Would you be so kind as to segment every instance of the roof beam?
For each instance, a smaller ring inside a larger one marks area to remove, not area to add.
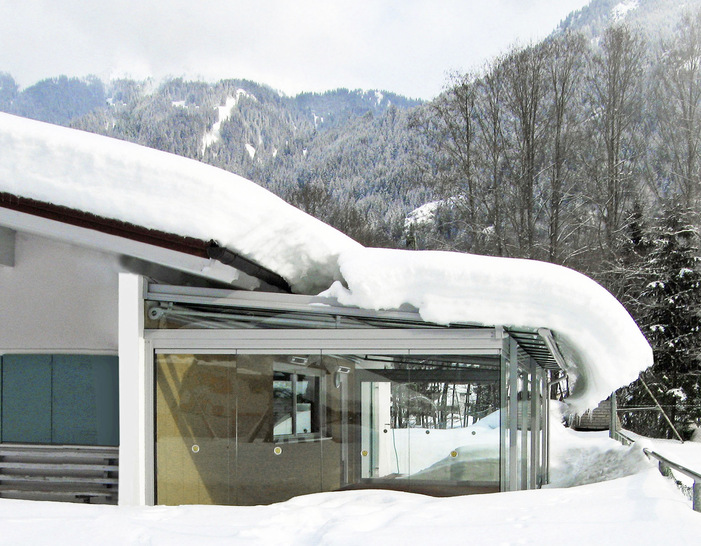
[[[551,330],[547,328],[539,328],[538,333],[545,343],[559,367],[568,374],[571,370],[571,366],[569,366],[558,347]]]

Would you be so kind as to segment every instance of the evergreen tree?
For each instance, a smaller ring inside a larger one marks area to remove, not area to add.
[[[680,433],[689,435],[693,428],[701,423],[701,276],[698,253],[699,233],[688,210],[676,206],[665,210],[659,222],[648,235],[649,252],[643,265],[647,279],[639,300],[641,325],[653,348],[655,364],[641,377]],[[638,432],[646,434],[662,434],[671,438],[673,434],[661,415],[645,412],[650,415],[638,417]],[[653,402],[645,386],[636,382],[626,390],[627,403],[649,405]],[[633,424],[629,416],[624,426]]]

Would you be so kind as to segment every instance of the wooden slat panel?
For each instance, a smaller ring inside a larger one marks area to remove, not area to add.
[[[77,447],[17,444],[19,445],[0,445],[0,497],[34,500],[50,500],[80,502],[92,502],[116,504],[118,495],[118,448],[83,446]]]
[[[9,482],[25,482],[48,483],[52,483],[71,484],[75,483],[90,484],[118,484],[118,478],[114,477],[92,477],[46,476],[24,475],[0,474],[0,483]]]
[[[106,472],[118,470],[118,465],[101,465],[68,463],[68,464],[45,463],[31,462],[33,463],[15,462],[10,462],[0,461],[0,469],[5,468],[9,469],[13,468],[20,469],[49,470],[60,470],[64,471],[73,470],[79,470],[83,471],[98,470]]]
[[[5,458],[31,458],[48,460],[63,459],[78,459],[107,460],[118,459],[118,451],[104,452],[93,452],[85,451],[63,450],[48,451],[43,452],[38,450],[18,448],[9,449],[0,447],[0,457]]]
[[[102,497],[109,498],[116,497],[117,490],[100,492],[84,490],[78,491],[48,491],[26,490],[14,488],[6,488],[0,485],[0,497],[5,498],[15,498],[19,497],[25,499],[40,499],[43,497],[65,497],[66,500],[71,499],[82,501],[81,497],[89,497],[87,498]]]

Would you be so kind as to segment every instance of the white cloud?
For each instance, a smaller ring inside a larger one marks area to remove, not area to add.
[[[233,77],[253,79],[291,93],[340,87],[379,88],[428,99],[439,92],[450,70],[463,70],[478,66],[517,40],[524,42],[547,35],[568,12],[586,4],[588,0],[406,0],[394,3],[389,0],[296,0],[265,0],[249,1],[223,0],[158,2],[154,0],[93,1],[65,0],[29,0],[0,4],[0,71],[8,71],[24,86],[48,76],[96,74],[105,77],[122,73],[136,77],[176,75],[214,79]]]

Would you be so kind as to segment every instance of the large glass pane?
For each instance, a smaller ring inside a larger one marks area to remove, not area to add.
[[[430,493],[442,494],[448,485],[454,493],[498,490],[499,476],[499,410],[498,371],[496,362],[471,362],[463,357],[414,356],[408,366],[411,371],[410,382],[402,386],[403,396],[409,403],[413,418],[408,419],[410,479],[418,489]]]
[[[349,403],[354,388],[355,366],[354,359],[341,356],[324,356],[322,360],[322,367],[325,371],[321,378],[321,388],[325,395],[322,399],[322,417],[323,427],[321,436],[322,470],[322,491],[328,491],[339,490],[354,482],[351,478],[353,472],[352,461],[349,457],[350,425],[349,420]]]
[[[408,406],[412,397],[402,387],[401,383],[393,382],[378,374],[373,380],[362,380],[359,391],[360,397],[361,451],[361,476],[365,479],[393,479],[399,476],[407,476],[410,472],[408,419],[411,419]],[[365,373],[366,378],[375,375]],[[366,372],[374,368],[365,368]]]
[[[157,384],[156,417],[156,491],[158,504],[230,504],[234,502],[231,488],[234,478],[235,467],[232,463],[234,445],[231,440],[235,435],[234,400],[235,357],[230,355],[161,355],[156,356],[156,380]]]
[[[348,421],[350,425],[349,448],[352,457],[346,487],[380,487],[443,495],[499,490],[500,473],[499,360],[486,358],[422,356],[355,356],[355,384]]]
[[[445,495],[499,490],[500,463],[499,358],[380,355],[316,355],[238,354],[236,358],[218,355],[157,355],[157,490],[159,503],[208,503],[252,505],[282,501],[302,494],[350,488],[376,487]]]
[[[412,430],[411,456],[412,462],[412,480],[443,481],[457,487],[466,487],[465,492],[478,492],[480,487],[490,491],[498,489],[500,464],[499,451],[499,413],[493,404],[481,413],[474,408],[486,398],[493,398],[496,386],[449,383],[443,386],[443,396],[454,390],[456,395],[464,395],[464,406],[457,408],[467,412],[467,418],[462,421],[454,421],[449,424],[439,422],[438,428],[420,431]],[[456,404],[462,403],[456,399]],[[431,462],[440,456],[439,460]]]
[[[243,355],[238,356],[237,381],[237,476],[237,505],[265,504],[282,501],[303,494],[322,491],[321,446],[323,439],[321,433],[321,385],[326,372],[320,367],[320,356],[298,355]]]

